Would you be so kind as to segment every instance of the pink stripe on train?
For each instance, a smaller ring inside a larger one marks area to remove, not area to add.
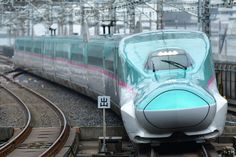
[[[21,55],[24,56],[22,55],[33,56],[39,58],[44,58],[50,60],[54,60],[66,63],[67,64],[68,64],[82,68],[92,71],[95,71],[107,76],[108,77],[116,81],[118,81],[118,85],[121,87],[123,87],[127,88],[130,92],[134,92],[134,91],[133,87],[126,83],[126,82],[118,80],[118,79],[117,75],[115,75],[109,71],[99,67],[91,65],[80,63],[73,61],[72,61],[65,59],[56,57],[56,59],[53,58],[45,55],[33,53],[29,54],[20,52],[18,50],[17,54]]]
[[[214,75],[212,75],[208,81],[207,84],[208,88],[212,82],[216,79]]]

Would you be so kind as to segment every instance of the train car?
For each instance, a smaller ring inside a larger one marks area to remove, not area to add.
[[[200,32],[184,31],[160,30],[162,31],[147,32],[124,36],[97,36],[86,41],[79,37],[25,37],[16,39],[15,44],[15,53],[13,59],[16,66],[26,69],[36,74],[74,89],[97,100],[97,95],[106,95],[111,96],[112,106],[114,110],[120,113],[127,132],[131,140],[136,143],[160,143],[168,141],[203,140],[219,136],[223,130],[225,122],[227,110],[227,102],[219,93],[217,89],[210,42],[205,34]]]

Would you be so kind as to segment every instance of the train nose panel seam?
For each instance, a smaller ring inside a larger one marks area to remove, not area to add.
[[[172,89],[160,93],[155,97],[151,100],[149,102],[143,109],[137,109],[136,112],[139,115],[136,117],[144,117],[139,119],[142,124],[147,128],[151,125],[153,129],[153,127],[160,130],[184,130],[200,126],[208,126],[210,121],[211,121],[216,107],[214,103],[210,102],[197,94],[197,93],[184,89]]]

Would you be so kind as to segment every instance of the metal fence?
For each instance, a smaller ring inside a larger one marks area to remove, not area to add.
[[[216,77],[218,89],[221,94],[222,95],[230,102],[234,102],[232,101],[236,100],[236,64],[234,63],[215,63],[215,67]]]

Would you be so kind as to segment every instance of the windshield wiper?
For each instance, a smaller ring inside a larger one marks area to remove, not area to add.
[[[153,62],[152,65],[154,74],[156,70],[155,71],[155,66]]]
[[[187,68],[187,67],[177,62],[168,60],[162,60],[160,61],[165,62],[179,68],[186,70]]]
[[[152,61],[152,64],[154,76],[157,82],[158,80],[157,76],[155,72],[156,72],[155,65]]]

